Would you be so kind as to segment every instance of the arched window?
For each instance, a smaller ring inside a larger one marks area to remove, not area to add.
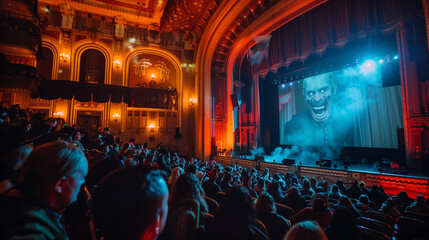
[[[53,55],[52,51],[48,48],[44,47],[42,47],[42,56],[37,62],[37,69],[39,70],[39,74],[44,78],[50,80],[52,79],[53,59]]]
[[[105,58],[103,54],[99,51],[94,49],[88,49],[83,52],[81,56],[80,67],[80,75],[79,80],[80,82],[93,83],[104,84],[105,80]]]

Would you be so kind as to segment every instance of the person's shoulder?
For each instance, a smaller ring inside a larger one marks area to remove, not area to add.
[[[252,236],[252,239],[259,240],[269,240],[268,236],[263,232],[255,226],[251,225],[249,227],[250,232]]]
[[[33,207],[26,207],[22,212],[18,218],[17,222],[16,231],[12,235],[14,236],[10,239],[68,239],[65,230],[56,218],[46,210],[41,208]]]

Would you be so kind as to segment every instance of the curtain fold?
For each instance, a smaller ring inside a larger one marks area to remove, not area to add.
[[[354,114],[355,118],[355,140],[356,146],[361,147],[393,148],[398,148],[397,135],[397,129],[403,127],[402,113],[401,86],[394,86],[390,87],[368,87],[367,92],[368,96],[368,100],[365,105],[354,108],[357,109]]]
[[[398,22],[410,20],[418,16],[423,16],[423,9],[421,1],[417,0],[411,0],[407,1],[401,0],[331,0],[288,23],[272,33],[268,56],[259,66],[254,65],[251,71],[264,77],[270,72],[277,72],[277,69],[282,66],[288,66],[293,61],[304,61],[307,57],[313,53],[323,54],[328,47],[332,47],[343,48],[348,42],[381,34],[395,30],[395,28]]]

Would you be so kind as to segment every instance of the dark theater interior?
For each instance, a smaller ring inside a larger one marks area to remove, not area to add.
[[[1,0],[0,6],[0,239],[111,240],[237,240],[429,240],[429,0],[55,0]]]

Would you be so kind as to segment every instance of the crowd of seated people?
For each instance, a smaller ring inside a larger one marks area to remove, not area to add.
[[[349,188],[339,179],[333,186],[322,180],[288,173],[284,175],[277,173],[271,174],[268,168],[261,171],[246,168],[238,165],[224,166],[214,161],[202,161],[195,158],[182,157],[173,152],[168,152],[162,144],[152,150],[145,144],[136,143],[134,139],[123,141],[111,135],[109,128],[100,129],[94,136],[89,136],[81,129],[69,125],[60,119],[44,118],[41,113],[15,108],[0,108],[1,121],[0,128],[2,147],[0,163],[2,167],[0,186],[0,205],[3,213],[0,217],[0,239],[7,239],[170,239],[319,239],[367,239],[372,234],[393,238],[396,232],[404,233],[408,219],[416,220],[420,230],[416,234],[426,234],[429,228],[429,207],[425,198],[419,195],[415,201],[403,191],[396,196],[389,196],[381,186],[374,185],[369,189],[361,182],[353,181]]]

